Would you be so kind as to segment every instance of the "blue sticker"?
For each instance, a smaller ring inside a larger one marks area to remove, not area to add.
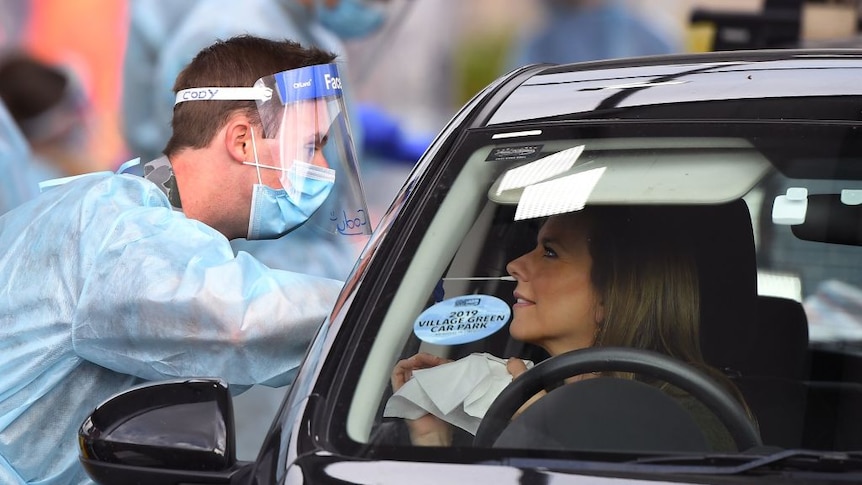
[[[511,309],[505,301],[489,295],[469,295],[451,298],[440,302],[426,309],[417,319],[414,323],[414,334],[421,340],[425,342],[442,345],[454,345],[476,341],[487,337],[499,330],[509,322],[511,315]]]

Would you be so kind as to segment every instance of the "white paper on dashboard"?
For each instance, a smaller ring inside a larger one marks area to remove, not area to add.
[[[384,417],[397,417],[409,419],[416,419],[428,413],[465,430],[475,435],[482,418],[499,393],[512,381],[512,377],[506,369],[507,360],[485,353],[474,353],[456,361],[425,369],[420,369],[413,372],[413,377],[388,400],[384,409]],[[524,360],[528,369],[533,366],[533,362]]]

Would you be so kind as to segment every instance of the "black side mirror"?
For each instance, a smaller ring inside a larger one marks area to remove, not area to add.
[[[226,383],[219,379],[183,379],[142,385],[116,395],[98,406],[84,422],[79,431],[80,460],[88,475],[96,482],[104,485],[133,483],[150,484],[197,483],[230,483],[232,477],[245,467],[236,461],[234,420],[231,397]]]

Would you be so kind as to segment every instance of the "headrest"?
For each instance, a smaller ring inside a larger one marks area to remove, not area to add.
[[[757,330],[754,339],[756,349],[752,352],[745,366],[739,370],[745,375],[766,376],[775,376],[798,380],[806,380],[809,376],[809,344],[808,323],[804,308],[801,303],[791,299],[761,295],[758,299],[758,315]]]
[[[700,281],[701,305],[701,319],[700,338],[702,352],[707,363],[720,369],[738,369],[745,361],[746,356],[754,350],[754,337],[756,330],[757,298],[757,269],[755,247],[750,213],[744,201],[738,200],[727,204],[712,206],[690,207],[690,217],[685,220],[683,228],[691,234],[695,250]]]

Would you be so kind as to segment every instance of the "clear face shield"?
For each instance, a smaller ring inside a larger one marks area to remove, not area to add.
[[[352,235],[366,236],[372,233],[365,196],[359,179],[357,158],[343,97],[341,80],[335,64],[309,66],[287,71],[259,79],[252,88],[195,88],[177,92],[177,102],[192,100],[255,100],[262,125],[262,133],[253,128],[251,135],[253,159],[244,162],[257,168],[259,182],[254,189],[248,239],[273,239],[288,233],[300,226],[305,230],[314,230],[318,236],[333,238]]]

